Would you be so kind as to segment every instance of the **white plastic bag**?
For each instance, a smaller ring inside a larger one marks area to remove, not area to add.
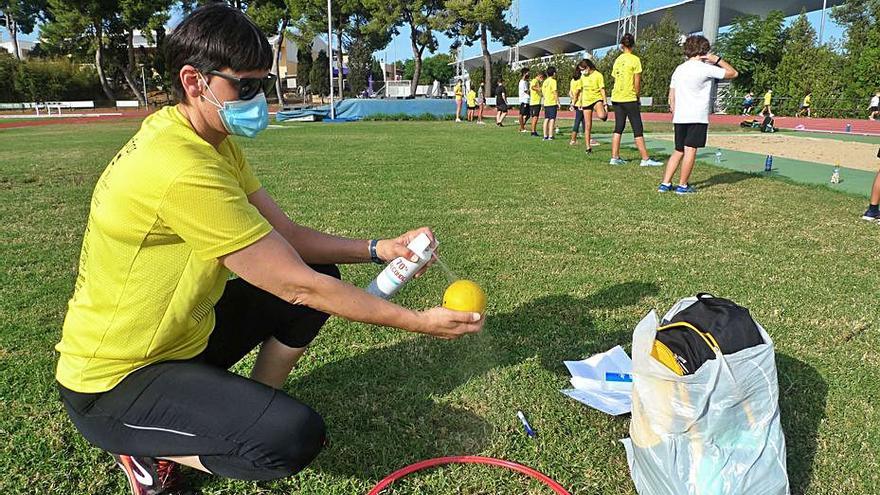
[[[637,326],[633,335],[633,405],[629,439],[623,439],[632,478],[640,495],[788,495],[789,489],[786,468],[785,443],[779,415],[777,377],[773,344],[763,327],[756,322],[765,343],[728,355],[716,354],[716,359],[707,361],[692,375],[678,376],[650,355],[659,323],[656,311],[651,311]],[[679,301],[664,317],[666,321],[695,302],[696,298],[690,297]]]

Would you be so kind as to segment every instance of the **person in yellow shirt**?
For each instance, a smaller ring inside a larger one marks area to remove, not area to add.
[[[559,102],[557,86],[557,82],[555,78],[556,68],[551,66],[546,69],[546,78],[542,84],[541,92],[543,96],[543,109],[544,113],[543,130],[543,138],[545,141],[554,140],[555,126]]]
[[[591,138],[593,112],[601,121],[606,121],[608,117],[607,111],[605,107],[605,102],[607,98],[604,79],[603,75],[597,69],[593,61],[589,59],[584,59],[578,64],[583,72],[581,79],[581,88],[579,105],[581,109],[585,131],[584,135],[587,155],[592,153],[592,147],[599,144]]]
[[[530,91],[529,104],[530,108],[529,112],[532,120],[531,129],[531,136],[539,137],[540,135],[536,132],[538,120],[541,112],[542,94],[542,88],[546,75],[544,71],[540,71],[529,83]]]
[[[574,69],[572,78],[569,83],[570,111],[574,112],[574,122],[572,127],[569,145],[574,146],[577,142],[577,137],[581,127],[583,127],[583,115],[580,109],[581,79],[582,81],[580,64],[577,64]]]
[[[180,464],[220,476],[249,480],[266,480],[295,475],[312,461],[325,443],[325,422],[317,412],[280,389],[291,370],[331,314],[351,320],[394,327],[449,339],[481,330],[481,315],[438,308],[422,311],[408,310],[341,281],[336,263],[386,262],[401,256],[416,257],[405,245],[422,233],[434,238],[427,226],[388,240],[351,239],[325,234],[294,223],[265,190],[232,135],[254,137],[269,124],[265,94],[277,81],[269,72],[274,56],[265,36],[245,14],[222,3],[211,3],[190,13],[166,40],[173,90],[180,103],[155,111],[111,161],[95,186],[79,261],[78,275],[63,324],[56,378],[63,405],[76,428],[90,443],[110,453],[127,476],[133,495],[177,492]],[[259,351],[249,379],[227,370],[258,346]]]
[[[612,71],[614,82],[611,99],[615,117],[615,127],[612,139],[612,156],[609,164],[614,165],[624,165],[628,162],[620,157],[620,145],[623,133],[628,119],[632,128],[635,143],[641,157],[641,166],[663,166],[662,162],[651,159],[647,152],[643,135],[643,125],[640,113],[640,104],[639,99],[641,88],[641,80],[642,66],[639,58],[633,54],[635,40],[633,34],[627,33],[621,38],[620,47],[622,54],[615,60]]]
[[[761,114],[765,116],[773,116],[771,107],[772,103],[772,99],[773,93],[772,89],[767,89],[767,90],[763,98],[763,105],[762,109]]]
[[[462,83],[460,79],[457,79],[454,88],[454,93],[456,105],[456,122],[462,122],[460,117],[462,109],[463,93]]]
[[[811,118],[811,91],[807,91],[807,93],[802,101],[799,111],[797,115],[799,117],[806,116],[807,118]]]
[[[475,112],[477,108],[477,93],[471,87],[467,93],[467,122],[474,122]]]

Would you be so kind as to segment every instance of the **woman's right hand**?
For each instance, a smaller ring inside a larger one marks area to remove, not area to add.
[[[482,330],[484,323],[484,318],[480,313],[455,311],[441,307],[436,307],[418,313],[420,324],[416,331],[439,338],[449,340],[457,338],[467,334],[477,333]]]

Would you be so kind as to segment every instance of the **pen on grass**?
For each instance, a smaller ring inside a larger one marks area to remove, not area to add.
[[[521,422],[527,435],[532,438],[536,438],[536,433],[527,420],[525,416],[522,411],[517,411],[517,416]]]

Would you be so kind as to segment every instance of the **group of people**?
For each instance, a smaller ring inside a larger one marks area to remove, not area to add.
[[[812,117],[812,91],[808,90],[800,102],[798,110],[796,117]],[[868,111],[868,120],[875,121],[880,115],[880,90],[877,90],[870,100]],[[760,113],[761,115],[771,117],[774,115],[772,111],[773,95],[773,90],[768,88],[763,97],[763,104]],[[744,97],[742,103],[742,115],[751,115],[756,107],[755,102],[755,98],[753,92],[748,92]]]
[[[676,68],[670,83],[669,97],[675,132],[675,150],[670,157],[661,183],[658,187],[659,192],[674,192],[681,195],[697,192],[688,182],[695,163],[697,150],[706,146],[710,109],[710,101],[713,81],[738,77],[738,72],[720,57],[711,53],[709,41],[700,35],[687,38],[683,46],[686,61]],[[640,109],[640,100],[642,67],[640,59],[632,52],[636,41],[630,33],[622,37],[620,45],[621,53],[614,62],[612,72],[614,83],[611,93],[611,104],[615,117],[615,126],[612,136],[610,165],[620,166],[628,163],[620,155],[621,141],[628,122],[632,130],[635,145],[640,155],[640,165],[646,167],[664,166],[662,162],[652,159],[647,151]],[[557,114],[559,109],[559,93],[556,78],[556,68],[552,66],[535,74],[528,68],[521,69],[521,78],[518,86],[519,106],[519,131],[547,141],[555,140]],[[584,59],[577,63],[569,87],[570,106],[575,118],[568,144],[576,146],[579,133],[583,130],[586,154],[590,154],[599,143],[592,138],[593,115],[604,122],[608,119],[607,95],[604,77],[592,60]],[[507,99],[501,81],[496,91],[498,112],[495,123],[500,126],[508,110]],[[673,187],[672,180],[679,167],[681,171],[678,185]],[[537,130],[542,110],[544,115],[541,134]],[[468,98],[469,113],[472,101]]]

